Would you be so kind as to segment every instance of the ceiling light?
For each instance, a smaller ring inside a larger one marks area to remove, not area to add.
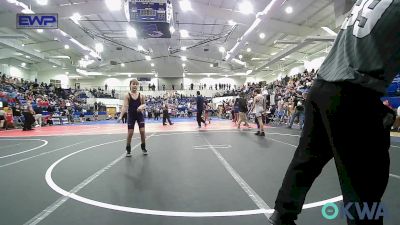
[[[182,67],[185,67],[187,65],[184,63],[183,62]]]
[[[75,24],[79,24],[79,20],[81,19],[81,15],[78,13],[74,13],[70,18]]]
[[[187,57],[185,56],[181,56],[181,60],[183,61],[187,61]]]
[[[20,45],[23,47],[26,45],[24,44]]]
[[[146,50],[142,47],[144,46],[138,45],[138,51],[143,51]]]
[[[331,28],[325,27],[321,27],[321,28],[331,35],[336,36],[337,36],[337,33],[330,29]]]
[[[225,77],[228,77],[228,75],[225,75]]]
[[[250,52],[253,50],[251,48],[246,48],[248,49],[245,51]]]
[[[220,48],[219,46],[219,52],[224,53],[225,52],[225,48],[221,46]]]
[[[26,66],[26,63],[22,62],[24,63],[21,63],[21,66],[24,67]]]
[[[51,67],[55,68],[58,67],[54,65]]]
[[[121,9],[122,5],[121,0],[105,0],[105,3],[110,11],[117,11]]]
[[[104,48],[103,44],[101,43],[96,43],[95,46],[95,50],[99,53],[103,52]]]
[[[128,25],[127,29],[126,33],[127,31],[127,36],[130,38],[135,38],[137,37],[136,30],[133,28],[129,26]]]
[[[123,63],[121,63],[121,67],[125,67],[125,64]]]
[[[128,74],[128,77],[131,77],[131,74]]]
[[[90,56],[86,55],[84,56],[87,61],[89,58],[89,57]]]
[[[259,36],[262,40],[263,39],[265,38],[265,33],[260,33]]]
[[[289,7],[286,7],[285,11],[288,15],[289,14],[293,13],[293,8],[291,6],[287,6]]]
[[[172,35],[175,31],[175,28],[172,26],[170,26],[169,30]]]
[[[65,72],[66,75],[70,75],[69,74],[68,70],[67,72]]]
[[[207,77],[210,77],[210,74],[208,74]]]
[[[156,79],[158,76],[158,74],[155,74]]]
[[[68,45],[64,45],[64,47],[65,49],[69,49],[71,47]]]
[[[242,59],[244,57],[241,55],[239,55],[239,59]]]
[[[180,34],[182,38],[186,38],[189,37],[189,32],[186,30],[180,30]]]
[[[234,20],[229,20],[228,23],[231,27],[232,26],[236,25],[236,22],[232,21]]]
[[[24,56],[29,59],[31,58],[31,57],[27,55],[28,56]]]
[[[213,64],[210,64],[210,67],[214,67]]]
[[[246,15],[252,13],[253,13],[253,6],[250,2],[246,1],[244,1],[240,3],[239,6],[239,11],[244,14]]]
[[[185,77],[185,74],[183,72],[183,77]]]
[[[148,61],[152,60],[151,59],[151,57],[147,55],[146,54],[145,59]]]
[[[37,29],[38,34],[39,33],[43,33],[43,29]]]
[[[111,75],[108,75],[108,77],[111,77]]]
[[[185,12],[188,11],[192,11],[191,3],[187,0],[183,0],[179,2],[180,8],[183,9],[181,10]]]
[[[187,49],[187,47],[183,46],[180,48],[182,51],[186,51]]]
[[[151,63],[151,67],[154,67],[156,65],[153,63]]]
[[[37,4],[42,5],[47,5],[48,4],[48,0],[36,0]]]
[[[278,53],[274,52],[269,55],[273,56],[277,54]]]

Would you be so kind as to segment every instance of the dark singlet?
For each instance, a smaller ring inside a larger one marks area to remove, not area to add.
[[[129,98],[128,117],[128,129],[134,129],[134,126],[137,120],[140,129],[144,127],[144,118],[143,113],[137,111],[138,107],[142,104],[141,101],[141,97],[139,92],[137,99],[133,99],[131,95],[131,93],[129,93]]]
[[[141,104],[141,97],[139,92],[137,99],[133,99],[131,93],[129,93],[129,103],[128,114],[133,114],[137,115],[138,111],[137,110],[138,108]]]

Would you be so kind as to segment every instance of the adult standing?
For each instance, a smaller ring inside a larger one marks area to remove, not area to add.
[[[204,124],[206,127],[206,123],[202,117],[202,115],[204,108],[204,98],[201,96],[200,91],[197,91],[196,104],[197,102],[197,111],[196,115],[197,119],[198,127],[201,128],[201,123],[205,123]]]
[[[334,158],[338,174],[343,197],[344,205],[350,205],[346,209],[351,215],[347,220],[348,224],[361,225],[368,224],[383,225],[383,216],[376,215],[375,220],[366,220],[357,213],[357,206],[379,204],[386,188],[388,182],[390,161],[388,150],[390,146],[390,129],[394,119],[393,111],[382,104],[380,98],[385,92],[400,69],[400,16],[400,0],[384,0],[378,1],[360,0],[355,3],[350,15],[343,24],[332,49],[321,66],[313,85],[307,97],[305,105],[305,123],[298,147],[289,166],[275,202],[275,212],[269,220],[273,224],[293,224],[301,210],[307,193],[325,165]],[[358,113],[356,120],[353,115],[362,108],[364,113]]]

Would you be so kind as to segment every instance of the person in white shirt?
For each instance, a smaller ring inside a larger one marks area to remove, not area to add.
[[[254,112],[259,125],[259,130],[255,135],[261,136],[265,136],[264,130],[264,126],[262,116],[264,112],[265,108],[265,102],[264,98],[261,94],[261,90],[260,89],[256,89],[255,92],[256,96],[255,96],[253,101],[253,105],[252,110],[253,108],[253,114]]]

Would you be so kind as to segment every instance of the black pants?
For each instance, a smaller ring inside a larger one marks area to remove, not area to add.
[[[203,111],[204,110],[197,110],[197,115],[196,115],[198,126],[201,127],[201,123],[207,124],[206,123],[202,117],[201,118]]]
[[[169,113],[163,113],[163,124],[166,125],[166,120],[168,120],[168,122],[171,126],[172,124],[172,123],[170,119]]]
[[[371,206],[373,202],[380,202],[387,185],[389,174],[389,166],[390,162],[388,150],[390,145],[390,135],[389,130],[383,126],[383,120],[385,109],[377,93],[354,84],[342,82],[338,83],[331,83],[317,80],[313,85],[306,101],[305,112],[305,122],[298,146],[284,178],[282,186],[279,191],[275,204],[275,208],[285,218],[294,220],[301,211],[306,195],[315,179],[319,176],[324,166],[333,158],[335,162],[345,205],[350,202],[366,202]],[[356,220],[348,220],[348,224],[372,224],[376,225],[383,224],[383,220],[377,221],[360,220],[353,204],[349,211]]]
[[[28,130],[32,129],[32,126],[35,121],[34,117],[33,117],[32,113],[28,112],[23,112],[24,120],[24,122],[23,129]]]

